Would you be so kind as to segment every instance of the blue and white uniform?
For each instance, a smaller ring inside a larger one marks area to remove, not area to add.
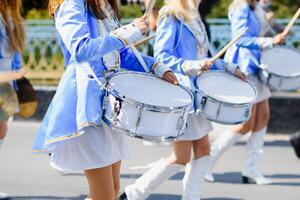
[[[104,74],[112,69],[120,68],[138,71],[144,71],[144,69],[135,56],[132,51],[127,48],[124,40],[114,33],[120,31],[117,20],[113,11],[110,6],[102,1],[102,9],[106,16],[105,20],[97,20],[85,4],[85,0],[69,0],[63,2],[55,13],[55,23],[62,51],[65,59],[66,71],[60,82],[55,95],[50,105],[34,142],[33,147],[34,150],[53,153],[52,159],[52,163],[64,170],[81,170],[104,167],[112,164],[127,157],[128,155],[128,147],[125,136],[114,131],[107,126],[102,122],[102,105],[104,93],[104,89],[98,85],[93,76],[92,77],[86,69],[91,68],[102,83],[104,83],[106,78]],[[154,71],[157,75],[161,75],[169,69],[159,64],[152,57],[144,56],[143,57],[149,70]],[[136,27],[135,34],[142,35]]]
[[[200,61],[208,58],[209,43],[204,24],[201,20],[200,15],[199,17],[188,22],[179,16],[172,15],[172,9],[165,5],[160,12],[160,17],[155,40],[154,53],[156,58],[167,65],[175,72],[180,84],[186,86],[194,92],[195,90],[195,82],[196,76],[192,76],[187,74],[184,68],[194,64],[199,65]],[[186,134],[179,138],[179,140],[196,140],[202,138],[212,130],[212,126],[211,123],[200,115],[190,114],[188,121],[188,129]],[[215,70],[219,70],[230,69],[234,72],[237,66],[235,65],[230,65],[219,59],[216,64],[210,69]]]
[[[273,43],[272,38],[264,37],[265,32],[261,23],[261,13],[252,11],[249,5],[245,2],[241,4],[239,8],[236,8],[229,11],[229,18],[231,23],[231,27],[232,37],[234,37],[247,27],[249,28],[246,34],[242,36],[240,40],[227,51],[225,56],[225,60],[240,65],[241,71],[247,74],[250,81],[254,84],[257,89],[257,96],[256,103],[266,99],[270,97],[271,95],[269,88],[264,85],[259,81],[258,76],[259,68],[257,65],[260,61],[261,55],[261,51],[264,49],[273,47]]]
[[[9,39],[6,27],[5,22],[1,14],[0,15],[0,73],[1,73],[14,70],[19,70],[22,66],[21,58],[21,54],[17,51],[13,52],[10,51],[10,39]],[[16,94],[11,85],[7,83],[3,84],[0,84],[0,103],[1,101],[0,108],[0,121],[7,121],[9,117],[10,116],[14,114],[18,109],[18,103],[17,99]]]

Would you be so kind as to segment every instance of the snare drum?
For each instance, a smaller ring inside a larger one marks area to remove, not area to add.
[[[108,78],[108,83],[106,89],[106,94],[104,98],[104,110],[103,119],[106,124],[115,129],[119,130],[128,135],[137,138],[153,141],[167,141],[174,140],[186,132],[186,123],[189,112],[193,104],[194,97],[191,91],[181,86],[173,85],[160,79],[154,75],[138,72],[119,72],[112,75]]]
[[[197,77],[196,82],[196,94],[195,99],[198,112],[208,119],[215,122],[223,124],[239,124],[244,122],[248,120],[251,114],[251,109],[254,102],[256,98],[256,90],[254,86],[250,83],[242,80],[232,75],[222,71],[210,71],[203,73]]]
[[[285,91],[286,90],[294,90],[300,88],[300,54],[294,50],[289,49],[281,47],[274,47],[276,48],[269,49],[262,52],[261,63],[259,77],[262,82],[268,85],[272,89]]]

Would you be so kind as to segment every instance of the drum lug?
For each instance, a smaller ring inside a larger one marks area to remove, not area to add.
[[[205,106],[207,101],[207,97],[205,96],[204,95],[201,99],[201,111],[204,111]]]
[[[187,111],[183,110],[179,118],[177,128],[179,132],[183,129],[185,122],[184,124],[185,121],[184,120],[185,112]]]
[[[118,98],[116,98],[114,103],[113,108],[112,121],[115,123],[117,120],[118,116],[119,116],[122,105],[122,99]]]
[[[139,106],[138,108],[139,108],[138,118],[136,124],[136,128],[135,132],[137,133],[137,130],[140,125],[142,118],[142,114],[143,106]]]

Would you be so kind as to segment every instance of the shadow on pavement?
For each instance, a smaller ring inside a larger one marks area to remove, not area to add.
[[[154,194],[150,196],[147,200],[181,200],[181,195],[177,195],[161,194]]]
[[[216,182],[228,183],[233,184],[242,184],[242,180],[241,173],[237,172],[225,172],[227,173],[218,174],[214,174]]]
[[[143,175],[144,174],[121,174],[120,176],[121,178],[130,179],[136,179]],[[174,175],[174,176],[169,179],[171,180],[182,180],[184,175],[184,172],[180,172]]]
[[[271,147],[291,147],[291,145],[289,141],[283,140],[277,140],[275,141],[266,141],[264,144],[264,146]],[[243,142],[239,142],[235,145],[239,146],[242,146],[246,145],[246,142],[242,141]]]
[[[16,197],[11,197],[7,200],[82,200],[86,198],[86,195],[79,195],[81,196],[71,197],[64,197],[48,196],[32,196]]]
[[[267,176],[271,178],[275,178],[278,179],[276,178],[281,179],[300,179],[300,174],[276,174],[272,175]]]
[[[147,200],[181,200],[181,196],[180,195],[158,194],[153,194],[155,195],[151,195]],[[215,197],[211,198],[202,198],[200,199],[207,200],[241,200],[243,199],[231,198],[218,197]]]

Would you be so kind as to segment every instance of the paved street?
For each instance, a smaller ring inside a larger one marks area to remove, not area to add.
[[[87,189],[86,182],[83,175],[79,174],[71,175],[63,175],[51,169],[48,164],[48,155],[35,155],[31,153],[31,144],[39,124],[28,122],[11,122],[7,139],[4,144],[0,154],[0,191],[9,193],[13,199],[27,200],[34,200],[43,199],[48,200],[83,199],[87,193]],[[252,200],[296,200],[300,199],[300,161],[295,156],[293,151],[288,142],[289,136],[283,135],[276,135],[268,134],[262,165],[263,172],[269,177],[273,179],[274,184],[268,186],[246,185],[241,184],[240,170],[242,169],[244,162],[245,141],[239,143],[228,151],[219,161],[215,168],[217,183],[206,183],[203,193],[203,200],[234,200],[239,199]],[[162,145],[156,146],[144,146],[141,140],[130,139],[130,146],[132,150],[132,156],[131,160],[125,161],[122,168],[121,175],[122,188],[126,185],[131,183],[145,171],[145,169],[130,169],[137,166],[143,166],[148,163],[158,160],[162,156],[167,156],[171,151],[171,147]],[[161,186],[149,199],[152,200],[180,200],[182,171]],[[217,126],[217,131],[223,127]],[[217,135],[214,132],[212,136]]]

